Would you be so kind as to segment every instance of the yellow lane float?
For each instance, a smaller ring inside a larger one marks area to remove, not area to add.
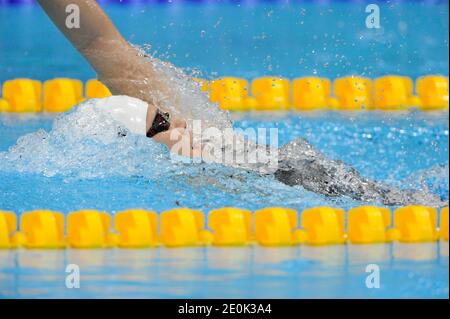
[[[92,79],[87,82],[86,81],[85,90],[85,94],[86,98],[90,99],[91,98],[101,98],[108,97],[112,95],[110,91],[104,84],[99,81],[95,79]]]
[[[0,109],[6,108],[10,112],[24,113],[31,112],[38,112],[42,111],[42,86],[41,82],[35,80],[27,79],[17,79],[13,80],[7,81],[3,84],[3,98],[8,101],[9,106],[4,104]]]
[[[338,101],[338,109],[347,111],[368,110],[372,109],[372,82],[370,79],[361,77],[344,77],[335,80],[334,85],[334,94]]]
[[[148,211],[140,209],[132,209],[116,213],[114,217],[114,228],[118,235],[118,246],[124,248],[134,248],[153,247],[158,245],[158,217],[156,213],[152,211]]]
[[[264,77],[255,79],[252,83],[252,95],[255,97],[257,110],[286,110],[290,109],[290,84],[288,79],[276,77]]]
[[[436,76],[431,75],[418,78],[416,82],[416,90],[418,95],[422,102],[421,106],[421,110],[438,110],[449,109],[449,81],[448,77],[440,76],[436,75]]]
[[[374,84],[374,108],[380,110],[404,110],[412,106],[420,106],[421,103],[413,95],[413,81],[409,77],[399,76],[386,76],[375,79]],[[418,104],[420,105],[413,105]]]
[[[74,106],[78,104],[83,101],[83,85],[81,81],[73,79],[63,78],[56,78],[58,79],[49,80],[44,83],[44,97],[43,99],[44,111],[49,112],[64,112],[70,110]]]
[[[331,94],[331,84],[329,80],[324,78],[314,77],[305,77],[296,79],[292,82],[293,109],[303,111],[309,111],[314,110],[327,109],[330,104]]]
[[[304,244],[315,246],[345,244],[376,244],[397,241],[404,243],[434,242],[439,239],[449,241],[449,212],[448,207],[441,209],[439,230],[437,220],[437,210],[431,207],[421,206],[407,206],[396,209],[392,217],[389,208],[370,206],[363,206],[350,209],[347,214],[343,209],[328,207],[317,207],[304,210],[300,214],[292,208],[278,207],[268,207],[252,212],[243,208],[227,207],[211,210],[207,217],[207,230],[204,214],[198,210],[187,208],[177,208],[163,212],[159,216],[156,212],[140,209],[131,209],[119,212],[112,216],[105,212],[94,210],[82,210],[69,213],[66,218],[62,213],[45,210],[37,210],[23,213],[20,218],[20,230],[17,230],[17,216],[12,212],[0,210],[0,248],[7,249],[22,247],[30,249],[79,248],[147,248],[163,246],[170,247],[231,246],[247,246],[255,243],[261,246],[270,247],[290,246]]]
[[[242,246],[250,244],[252,237],[251,238],[252,230],[252,215],[251,211],[237,208],[225,207],[217,210],[213,210],[209,213],[208,220],[208,228],[213,232],[213,245],[220,246]]]
[[[449,241],[449,209],[448,207],[441,209],[440,228],[440,235],[441,239],[448,241]]]
[[[160,217],[160,239],[162,244],[168,247],[189,247],[198,246],[211,243],[212,239],[212,235],[203,229],[204,225],[204,220],[203,213],[200,211],[187,208],[176,208],[162,213]]]
[[[263,246],[287,246],[297,244],[305,238],[298,228],[298,213],[294,209],[273,207],[274,208],[267,208],[256,211],[254,217],[254,227],[255,239],[257,243]]]
[[[357,76],[349,76],[336,79],[332,85],[329,79],[317,77],[305,77],[294,79],[291,83],[288,79],[280,77],[261,77],[253,80],[250,93],[249,83],[246,79],[235,77],[225,77],[209,81],[198,78],[191,79],[198,83],[201,91],[209,95],[211,102],[216,103],[224,110],[235,111],[285,111],[289,110],[302,111],[327,110],[355,111],[370,110],[393,111],[417,108],[424,111],[439,110],[449,110],[449,82],[448,77],[439,75],[429,75],[417,78],[415,85],[415,92],[412,78],[398,75],[388,75],[373,80]],[[110,90],[102,83],[96,79],[92,79],[86,82],[83,95],[83,83],[77,79],[59,78],[46,81],[43,86],[39,81],[29,79],[17,79],[6,81],[3,85],[3,96],[0,100],[0,112],[66,112],[86,98],[101,98],[111,96]]]
[[[363,206],[349,210],[348,215],[348,241],[354,244],[363,244],[384,243],[389,241],[388,228],[391,224],[391,213],[389,209],[385,208],[369,206]]]
[[[396,236],[400,242],[411,243],[436,241],[438,239],[437,224],[437,212],[434,208],[422,206],[405,206],[397,209],[394,214],[394,229],[398,232],[398,236]]]
[[[105,212],[101,212],[94,210],[80,210],[69,214],[67,218],[67,240],[69,247],[76,248],[107,248],[110,244],[109,238],[111,222],[111,217]]]
[[[343,209],[328,207],[319,207],[308,209],[303,211],[301,217],[301,227],[306,231],[306,244],[314,245],[344,244],[346,240],[344,231],[345,225],[345,212]]]
[[[8,100],[0,98],[0,113],[3,112],[12,112],[12,109],[10,103],[9,104]]]
[[[45,210],[37,210],[35,211],[26,212],[21,215],[20,222],[20,232],[22,235],[22,239],[20,244],[27,248],[65,248],[64,223],[64,216],[62,213]]]
[[[244,101],[248,96],[248,84],[247,80],[238,78],[226,77],[219,79],[215,80],[210,83],[210,98],[212,102],[218,103],[222,109],[233,111],[242,111],[246,110]]]
[[[13,243],[11,239],[11,236],[14,231],[16,231],[17,227],[17,219],[16,215],[12,212],[6,211],[0,211],[0,249],[5,248],[11,248],[13,247]]]

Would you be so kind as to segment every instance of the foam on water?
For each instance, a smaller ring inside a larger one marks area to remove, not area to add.
[[[200,187],[208,184],[221,188],[242,189],[246,186],[249,190],[257,184],[262,183],[266,186],[271,183],[275,186],[278,182],[271,178],[262,178],[258,174],[212,163],[198,163],[193,165],[189,159],[173,158],[167,147],[143,136],[132,134],[128,132],[106,112],[97,107],[101,100],[92,99],[80,104],[70,112],[55,118],[51,130],[47,131],[41,129],[35,132],[27,134],[19,138],[14,146],[5,152],[0,152],[0,172],[28,173],[42,175],[48,177],[63,176],[66,180],[93,179],[116,177],[131,178],[135,177],[157,182],[164,181],[168,183],[186,182],[193,187]]]
[[[415,188],[416,189],[420,189],[431,193],[440,194],[442,200],[446,201],[448,206],[449,194],[449,164],[445,165],[436,165],[428,169],[418,171],[413,173],[406,178],[403,183]]]
[[[8,152],[0,153],[0,158],[3,170],[16,170],[20,172],[39,173],[48,176],[60,175],[67,176],[71,175],[86,178],[103,177],[112,175],[129,176],[137,174],[155,176],[173,168],[169,159],[168,151],[162,146],[147,138],[131,134],[124,136],[118,133],[119,125],[104,113],[95,108],[96,100],[89,100],[76,108],[68,114],[60,116],[54,121],[52,130],[48,132],[42,130],[20,137],[15,145]]]
[[[217,104],[211,103],[208,94],[202,92],[200,84],[194,81],[180,69],[169,63],[155,58],[149,58],[149,60],[158,74],[160,81],[166,84],[170,84],[171,89],[170,96],[164,96],[160,103],[167,109],[171,111],[174,115],[189,120],[200,120],[204,123],[205,127],[215,127],[222,130],[233,127],[228,112],[221,110]]]

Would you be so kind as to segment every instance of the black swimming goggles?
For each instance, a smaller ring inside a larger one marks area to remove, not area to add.
[[[170,117],[169,113],[163,112],[162,112],[158,109],[157,108],[155,117],[153,122],[152,125],[148,131],[146,135],[149,138],[151,138],[157,134],[163,132],[168,131],[170,127]]]

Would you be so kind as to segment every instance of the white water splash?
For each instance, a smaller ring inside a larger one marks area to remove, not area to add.
[[[118,123],[94,106],[98,100],[90,100],[79,105],[71,112],[55,119],[51,132],[42,130],[20,137],[15,145],[7,152],[0,153],[1,170],[14,170],[19,172],[38,173],[48,176],[61,175],[73,175],[83,178],[105,177],[111,175],[131,176],[136,175],[144,175],[153,176],[161,174],[174,168],[169,159],[168,152],[165,147],[145,137],[132,134],[121,135],[119,130],[123,130]]]
[[[204,127],[214,127],[222,130],[233,127],[230,119],[229,112],[220,109],[218,104],[210,101],[209,94],[201,90],[201,84],[195,81],[181,69],[168,62],[156,58],[150,55],[142,48],[134,46],[138,50],[138,54],[144,58],[143,61],[152,65],[152,70],[158,74],[153,80],[158,82],[160,90],[154,89],[150,92],[143,93],[149,95],[149,100],[152,100],[155,106],[168,111],[175,117],[179,117],[185,119],[189,126],[193,120],[201,120]]]

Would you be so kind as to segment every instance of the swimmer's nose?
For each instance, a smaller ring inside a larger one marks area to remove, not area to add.
[[[177,118],[175,118],[171,123],[170,129],[181,128],[187,128],[187,124],[185,120]]]

